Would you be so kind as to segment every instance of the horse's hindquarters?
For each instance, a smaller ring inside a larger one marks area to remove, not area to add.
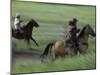
[[[68,47],[69,46],[66,47],[64,42],[62,41],[58,41],[58,43],[57,41],[53,47],[52,46],[53,57],[56,58],[61,57],[65,57],[67,55],[72,55],[70,56],[74,55],[74,48]]]

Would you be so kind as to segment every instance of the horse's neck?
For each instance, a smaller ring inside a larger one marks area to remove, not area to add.
[[[29,23],[26,27],[27,32],[29,32],[33,30],[33,26],[30,24]]]
[[[79,41],[84,42],[88,42],[89,35],[88,34],[84,34],[80,37],[78,37]]]
[[[33,27],[34,26],[30,27],[29,28],[27,31],[28,35],[30,33],[31,36],[32,34]]]
[[[32,32],[33,29],[33,26],[30,25],[29,28]]]

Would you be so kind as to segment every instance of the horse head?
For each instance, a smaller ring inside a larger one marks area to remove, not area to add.
[[[39,25],[35,20],[31,19],[29,22],[29,24],[35,27],[39,27]]]
[[[84,27],[86,28],[85,31],[87,33],[94,37],[96,36],[96,34],[92,27],[88,24]]]

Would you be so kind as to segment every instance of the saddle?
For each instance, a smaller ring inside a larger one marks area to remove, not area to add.
[[[74,45],[72,40],[71,39],[66,39],[68,40],[65,40],[64,45],[65,49],[67,47],[73,47],[73,45]]]
[[[24,31],[21,29],[16,29],[14,30],[16,34],[24,34]]]

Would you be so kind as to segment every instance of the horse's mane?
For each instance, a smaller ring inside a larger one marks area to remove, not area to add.
[[[80,37],[84,34],[84,30],[85,30],[87,26],[85,26],[85,28],[84,26],[82,30],[81,30],[79,35],[77,36]]]
[[[27,27],[33,20],[32,18],[27,24]]]
[[[27,28],[33,20],[32,18],[28,23],[25,23],[27,24],[23,26],[23,28]]]
[[[26,28],[24,29],[31,27],[32,29],[33,25],[38,25],[36,21],[33,19],[31,19],[25,26],[24,25],[22,29],[23,29]]]

